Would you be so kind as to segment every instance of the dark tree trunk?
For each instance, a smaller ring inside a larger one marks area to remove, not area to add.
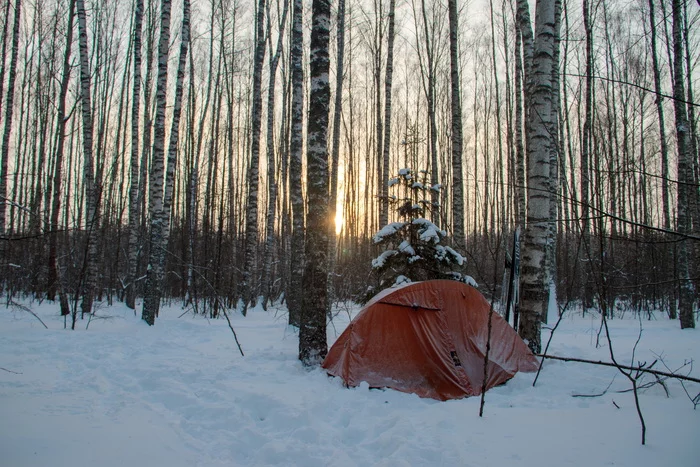
[[[302,305],[302,279],[304,268],[304,205],[302,191],[303,112],[304,102],[303,83],[304,79],[302,63],[303,53],[303,32],[302,28],[303,0],[294,0],[293,11],[291,44],[292,94],[290,151],[289,175],[290,194],[292,210],[292,228],[290,272],[290,282],[288,292],[289,324],[297,326],[300,324]]]
[[[307,160],[307,180],[308,206],[307,229],[305,248],[306,261],[302,283],[303,291],[301,322],[299,334],[299,358],[305,366],[319,365],[327,354],[326,327],[327,293],[327,264],[329,220],[328,191],[328,158],[327,141],[328,119],[330,96],[329,73],[329,44],[330,0],[314,0],[312,8],[312,22],[310,66],[311,88],[309,107]]]

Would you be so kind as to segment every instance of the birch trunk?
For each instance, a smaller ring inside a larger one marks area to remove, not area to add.
[[[14,104],[13,106],[14,99],[17,64],[17,60],[19,45],[19,35],[21,11],[21,0],[17,0],[15,4],[14,14],[13,33],[12,45],[6,102],[5,117],[5,124],[2,141],[0,169],[0,237],[5,234],[6,215],[8,203],[7,181],[8,174],[9,145],[12,126]],[[2,254],[5,247],[5,242],[3,244],[1,252]],[[4,253],[0,258],[4,261]]]
[[[329,277],[328,282],[329,308],[334,297],[333,278],[335,270],[338,236],[336,232],[335,220],[337,216],[338,177],[340,139],[340,129],[343,104],[344,59],[345,37],[345,0],[338,0],[337,25],[337,51],[336,80],[334,108],[331,159],[330,182],[330,199],[329,204],[331,211],[331,219],[333,219],[329,228]]]
[[[668,182],[669,178],[668,167],[668,147],[666,137],[663,104],[660,94],[662,93],[660,73],[660,69],[658,61],[656,31],[656,21],[654,9],[654,0],[649,0],[650,38],[651,42],[650,46],[651,50],[655,90],[657,94],[655,101],[659,124],[659,136],[660,142],[662,198],[663,228],[668,230],[671,228],[670,213],[669,190]]]
[[[276,49],[272,51],[271,25],[268,19],[268,34],[270,42],[270,50],[267,113],[267,154],[269,191],[268,200],[266,233],[267,237],[265,247],[263,281],[262,291],[264,295],[263,306],[267,310],[267,304],[271,300],[272,266],[275,249],[275,225],[278,188],[276,177],[276,169],[274,135],[275,95],[277,70],[280,56],[282,52],[284,33],[289,2],[285,1],[279,25],[279,34]]]
[[[394,44],[395,34],[395,0],[390,0],[388,19],[388,35],[387,56],[385,76],[385,100],[383,125],[384,127],[381,169],[382,167],[382,175],[380,181],[380,196],[381,204],[379,224],[381,228],[388,224],[388,188],[391,133],[392,89]]]
[[[158,72],[156,92],[156,109],[150,179],[150,199],[149,203],[150,217],[150,246],[146,279],[146,291],[143,304],[142,317],[149,325],[153,325],[159,310],[163,274],[161,258],[165,255],[163,241],[164,236],[163,213],[164,209],[163,202],[165,135],[165,118],[170,30],[171,0],[162,0],[161,7],[161,28],[158,53]]]
[[[678,154],[677,163],[678,182],[677,209],[677,231],[684,236],[692,233],[692,216],[690,211],[693,186],[692,160],[690,138],[690,128],[686,111],[683,66],[682,13],[682,7],[681,0],[672,0],[672,22],[674,63],[673,61],[674,84],[673,92]],[[682,238],[678,245],[677,267],[679,282],[679,308],[680,324],[682,329],[695,327],[693,304],[695,296],[694,289],[689,273],[689,265],[693,263],[690,257],[692,253],[688,238]]]
[[[87,23],[84,0],[76,0],[79,37],[81,107],[82,117],[83,151],[84,160],[83,165],[83,175],[85,199],[85,224],[87,239],[85,250],[82,299],[81,310],[83,314],[90,313],[92,309],[96,276],[97,235],[98,223],[97,219],[98,209],[98,189],[94,174],[93,139],[93,125],[92,114],[90,60],[87,39]]]
[[[585,89],[584,120],[582,132],[580,160],[581,201],[581,233],[582,237],[581,248],[583,249],[581,257],[590,259],[590,205],[591,199],[589,195],[590,179],[589,167],[591,155],[591,146],[593,122],[593,110],[592,106],[593,84],[593,36],[589,0],[583,0],[583,18],[586,40],[585,74],[586,78]],[[581,275],[583,286],[583,303],[584,309],[592,305],[592,292],[589,284],[591,267],[582,266]]]
[[[457,0],[449,0],[448,7],[450,38],[450,68],[451,90],[451,134],[452,156],[452,199],[453,221],[453,244],[460,249],[465,249],[464,192],[463,169],[463,130],[459,71],[458,36],[459,32]]]
[[[534,353],[539,353],[541,349],[540,330],[542,317],[547,310],[547,292],[545,251],[548,238],[550,170],[549,165],[552,142],[552,72],[555,38],[558,33],[555,28],[555,4],[553,0],[538,0],[536,7],[535,40],[529,76],[526,69],[526,93],[531,93],[531,105],[528,111],[528,146],[527,177],[528,181],[527,194],[527,222],[522,253],[522,270],[520,334]]]
[[[320,365],[327,353],[326,326],[327,294],[327,266],[329,218],[327,133],[330,96],[329,73],[329,44],[330,0],[314,0],[312,6],[312,21],[310,65],[311,88],[309,106],[307,162],[307,200],[308,206],[307,229],[305,248],[306,261],[302,283],[303,291],[301,322],[299,333],[299,358],[305,366]]]
[[[302,66],[303,50],[303,33],[302,29],[303,7],[303,0],[294,0],[293,10],[291,46],[292,93],[290,153],[289,172],[290,195],[292,208],[292,217],[291,262],[290,281],[288,293],[289,325],[300,325],[302,305],[302,279],[304,268],[304,204],[302,190],[303,113],[304,102],[303,83],[304,79]]]
[[[135,283],[138,252],[139,206],[139,125],[141,78],[141,44],[143,9],[143,0],[136,0],[134,11],[134,73],[131,130],[131,150],[128,222],[127,276],[126,281],[126,304],[130,309],[135,309]]]
[[[548,303],[553,301],[555,305],[557,294],[556,288],[557,284],[557,240],[558,240],[560,187],[559,178],[559,159],[564,156],[560,152],[559,130],[560,98],[560,76],[559,72],[561,15],[562,11],[561,4],[562,0],[554,0],[554,13],[555,17],[553,45],[551,87],[551,121],[549,130],[550,143],[549,167],[550,171],[549,184],[549,213],[548,236],[546,251],[546,280]],[[547,309],[542,322],[548,322]]]
[[[254,61],[253,68],[251,123],[251,143],[250,164],[248,168],[248,202],[246,210],[245,258],[243,268],[243,277],[241,283],[241,294],[243,302],[242,315],[246,316],[248,304],[255,304],[255,291],[253,285],[253,275],[256,265],[256,253],[258,242],[258,203],[260,143],[262,108],[262,70],[265,54],[265,48],[266,44],[264,28],[264,22],[265,0],[259,0],[257,8]]]
[[[73,24],[75,12],[75,0],[71,0],[69,8],[66,37],[66,43],[60,89],[59,93],[57,114],[56,145],[54,160],[53,189],[50,224],[49,249],[49,265],[47,282],[48,286],[47,299],[55,300],[56,289],[60,287],[59,293],[63,293],[60,284],[59,267],[57,258],[58,242],[59,217],[61,208],[61,190],[63,178],[63,165],[66,119],[66,100],[70,81],[71,69],[71,56],[73,36]],[[67,314],[68,310],[62,309],[62,314]]]

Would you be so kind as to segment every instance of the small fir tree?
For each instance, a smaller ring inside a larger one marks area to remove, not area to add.
[[[394,206],[400,220],[396,222],[391,222],[376,233],[373,238],[374,243],[383,247],[384,251],[372,261],[372,274],[376,280],[376,285],[368,288],[366,296],[367,300],[380,290],[405,283],[435,279],[450,279],[464,282],[476,286],[474,279],[461,273],[466,262],[464,257],[452,248],[442,244],[447,234],[425,216],[440,207],[430,201],[430,194],[441,190],[441,185],[430,186],[427,171],[413,172],[410,168],[400,169],[397,177],[389,180],[389,188],[399,194],[389,195],[389,203]]]

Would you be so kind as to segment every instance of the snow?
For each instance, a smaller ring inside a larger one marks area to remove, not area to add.
[[[424,218],[416,218],[411,222],[415,225],[420,225],[420,239],[427,242],[431,241],[436,244],[440,242],[440,238],[446,236],[446,232],[438,228],[435,224],[428,220]]]
[[[383,267],[387,260],[387,259],[399,253],[395,250],[390,249],[383,252],[376,258],[372,260],[372,266],[374,269]]]
[[[373,237],[373,242],[377,243],[381,242],[384,238],[392,235],[405,226],[406,224],[402,222],[393,222],[381,228]]]
[[[452,248],[448,246],[444,246],[445,250],[453,257],[459,266],[462,266],[465,262],[466,261],[464,257],[459,253]]]
[[[397,276],[394,283],[391,287],[397,287],[401,285],[411,283],[411,279],[403,275],[398,275],[400,276]]]
[[[475,288],[478,288],[478,285],[475,279],[471,276],[467,275],[463,275],[461,280],[465,283]]]
[[[416,254],[415,250],[412,246],[408,240],[405,240],[399,245],[398,249],[399,251],[412,256]]]
[[[658,384],[641,392],[640,402],[647,425],[647,446],[640,446],[640,430],[632,393],[618,393],[630,385],[616,369],[548,360],[534,388],[534,374],[521,374],[486,394],[485,417],[478,418],[479,398],[440,402],[390,390],[370,390],[366,384],[349,389],[320,369],[306,370],[297,360],[297,335],[286,323],[285,307],[249,309],[248,316],[230,315],[246,356],[240,356],[225,319],[211,320],[186,314],[177,304],[164,305],[155,326],[149,327],[122,305],[100,307],[86,331],[87,320],[79,321],[77,331],[64,330],[57,303],[22,301],[46,323],[48,331],[32,315],[18,308],[0,309],[0,466],[36,466],[73,467],[81,465],[118,466],[442,466],[653,466],[696,467],[700,458],[700,410],[694,410],[679,382],[667,380],[669,398]],[[648,321],[644,312],[643,331],[634,359],[650,363],[660,355],[671,369],[681,367],[688,359],[700,360],[700,330],[683,330],[657,313]],[[596,314],[569,314],[556,331],[549,352],[558,355],[609,361],[608,346],[595,347],[600,321]],[[624,318],[609,321],[617,360],[629,364],[640,326],[630,310]],[[327,332],[331,344],[359,307],[342,305]],[[612,382],[605,396],[583,398],[572,395],[601,393]],[[685,383],[693,397],[700,389],[700,384]],[[690,375],[700,378],[697,364]]]

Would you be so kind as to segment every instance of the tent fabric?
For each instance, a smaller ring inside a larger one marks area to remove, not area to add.
[[[372,387],[387,387],[429,398],[444,400],[480,395],[482,387],[488,328],[489,303],[475,288],[460,282],[448,280],[434,280],[407,284],[380,292],[361,310],[335,342],[321,366],[330,374],[342,378],[348,386],[356,386],[365,381]],[[505,382],[519,371],[528,372],[537,371],[538,362],[526,345],[509,324],[497,314],[493,312],[490,350],[487,368],[487,390]]]

